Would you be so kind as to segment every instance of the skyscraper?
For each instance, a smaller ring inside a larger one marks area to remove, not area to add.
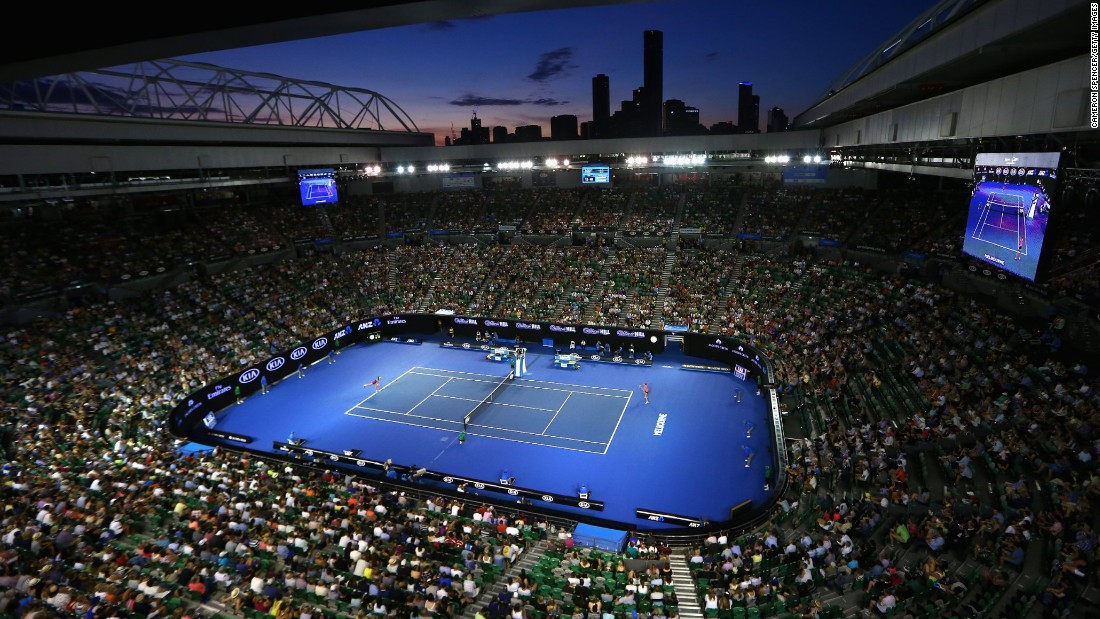
[[[741,133],[757,133],[759,130],[759,97],[752,94],[752,82],[742,82],[739,84],[738,99],[738,128]]]
[[[610,96],[609,77],[605,74],[599,74],[592,79],[593,115],[593,123],[590,138],[608,138],[610,133]]]
[[[533,125],[517,126],[515,130],[515,140],[518,142],[523,142],[542,141],[542,127],[538,124]]]
[[[644,35],[644,47],[643,88],[644,100],[642,105],[643,129],[646,135],[659,136],[663,134],[663,32],[656,30],[645,30]]]
[[[570,140],[577,139],[578,135],[578,119],[576,115],[560,115],[551,117],[551,140]]]
[[[469,128],[463,128],[459,138],[453,143],[457,145],[465,145],[488,144],[490,139],[490,130],[486,127],[482,127],[482,121],[476,115],[474,111]]]
[[[783,109],[779,107],[772,107],[769,111],[767,119],[767,133],[786,131],[788,128],[789,120]]]
[[[669,99],[664,103],[665,119],[664,127],[667,135],[697,135],[705,132],[705,128],[699,123],[699,112],[698,108],[686,105],[681,99]]]

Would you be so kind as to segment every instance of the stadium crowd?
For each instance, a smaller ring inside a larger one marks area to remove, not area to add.
[[[553,563],[537,571],[572,588],[568,602],[508,571],[514,561],[553,532],[553,525],[453,497],[414,498],[334,471],[314,472],[226,452],[181,455],[164,429],[165,414],[194,388],[353,317],[445,307],[476,314],[640,325],[657,315],[704,332],[741,336],[775,356],[793,427],[787,488],[771,521],[749,531],[711,535],[688,552],[699,603],[708,619],[763,612],[768,616],[828,617],[855,607],[879,615],[947,616],[1069,614],[1090,604],[1083,592],[1098,581],[1095,500],[1100,491],[1097,375],[1065,345],[1058,323],[1026,325],[939,285],[805,254],[762,254],[686,243],[675,250],[668,296],[658,294],[667,248],[428,243],[333,253],[311,253],[235,269],[206,272],[146,294],[79,304],[32,323],[5,327],[0,347],[4,515],[0,523],[0,612],[13,617],[192,617],[198,602],[213,602],[236,616],[458,617],[499,577],[523,604],[480,609],[488,619],[604,616],[674,616],[665,574],[633,574],[618,560],[663,559],[676,550],[635,537],[621,555],[594,559],[549,537],[551,556],[578,569],[555,575]],[[53,240],[16,221],[4,284],[8,299],[41,285],[155,266],[159,241],[183,238],[144,222],[142,250],[123,248],[106,220],[84,213]],[[720,200],[741,194],[723,187],[686,191],[682,209],[702,228],[720,227],[786,235],[814,208],[809,192],[750,190],[744,211]],[[277,252],[294,241],[267,224],[304,226],[301,215],[229,211],[210,223],[223,232],[171,246],[180,258]],[[485,213],[525,210],[506,200],[462,200],[441,196],[378,200],[379,217],[332,212],[332,220],[368,227],[423,225],[446,209],[448,226],[477,225]],[[570,217],[592,227],[642,221],[652,207],[656,231],[670,215],[669,196],[655,194],[643,201],[588,193]],[[883,221],[905,221],[917,197],[882,201]],[[566,194],[534,190],[528,197],[548,215]],[[929,226],[942,239],[914,238],[913,243],[949,246],[951,231]],[[623,573],[595,591],[582,575]]]

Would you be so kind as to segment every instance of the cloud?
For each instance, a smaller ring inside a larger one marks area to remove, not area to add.
[[[527,76],[529,80],[541,83],[545,82],[568,73],[569,69],[579,66],[571,63],[573,53],[573,49],[569,47],[565,47],[545,53],[541,55],[534,71]]]
[[[519,99],[497,98],[481,96],[467,93],[456,99],[449,101],[450,105],[463,107],[482,106],[515,106],[524,104],[525,100]]]
[[[531,105],[547,107],[566,105],[569,101],[545,97],[524,99],[489,97],[468,93],[448,102],[451,105],[461,107],[491,107],[496,106],[500,107],[509,106]]]
[[[713,51],[704,55],[704,62],[710,62],[716,60],[720,55],[718,51]]]
[[[543,97],[545,98],[531,99],[526,101],[528,104],[548,107],[565,105],[569,101]]]

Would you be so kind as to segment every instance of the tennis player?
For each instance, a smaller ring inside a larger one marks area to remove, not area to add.
[[[363,385],[364,387],[371,386],[374,388],[374,392],[377,393],[380,389],[380,376],[378,376],[368,383]]]
[[[647,405],[649,403],[650,389],[647,382],[642,384],[641,388],[644,396],[644,400]]]

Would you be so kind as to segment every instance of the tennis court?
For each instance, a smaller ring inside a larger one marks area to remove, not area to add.
[[[986,192],[986,201],[982,208],[978,222],[973,231],[973,238],[995,245],[1001,248],[1026,254],[1027,227],[1025,217],[1029,196],[1016,192],[1007,191],[1001,192]]]
[[[466,424],[467,435],[489,437],[524,443],[599,454],[606,453],[633,395],[629,390],[528,379],[419,366],[414,366],[344,413],[352,416],[457,432]]]
[[[775,438],[763,429],[746,438],[745,421],[750,420],[761,430],[771,423],[766,398],[750,396],[741,401],[734,395],[745,383],[730,372],[685,371],[680,364],[699,360],[667,348],[654,366],[590,362],[578,371],[553,364],[553,348],[531,348],[523,375],[505,383],[509,364],[488,359],[482,350],[438,346],[437,338],[412,346],[403,341],[343,346],[337,358],[323,356],[299,377],[295,371],[272,383],[268,395],[255,392],[238,404],[233,400],[217,414],[216,431],[229,439],[209,435],[200,424],[196,433],[199,442],[265,453],[292,433],[309,448],[340,455],[349,451],[376,462],[391,460],[397,469],[420,469],[494,483],[505,470],[522,489],[573,497],[582,482],[604,506],[598,517],[633,527],[642,523],[634,509],[641,508],[718,520],[728,518],[731,507],[750,499],[761,505],[771,491],[763,484]],[[742,444],[750,446],[758,454],[750,469],[743,466]],[[647,405],[639,392],[643,381],[654,387]],[[559,503],[552,508],[576,514],[591,512]],[[378,472],[349,465],[346,470],[369,477]],[[472,414],[463,443],[458,442],[464,417]],[[644,526],[671,527],[684,525],[646,521]],[[210,387],[221,391],[230,383],[223,381]],[[370,383],[380,376],[379,391]]]

